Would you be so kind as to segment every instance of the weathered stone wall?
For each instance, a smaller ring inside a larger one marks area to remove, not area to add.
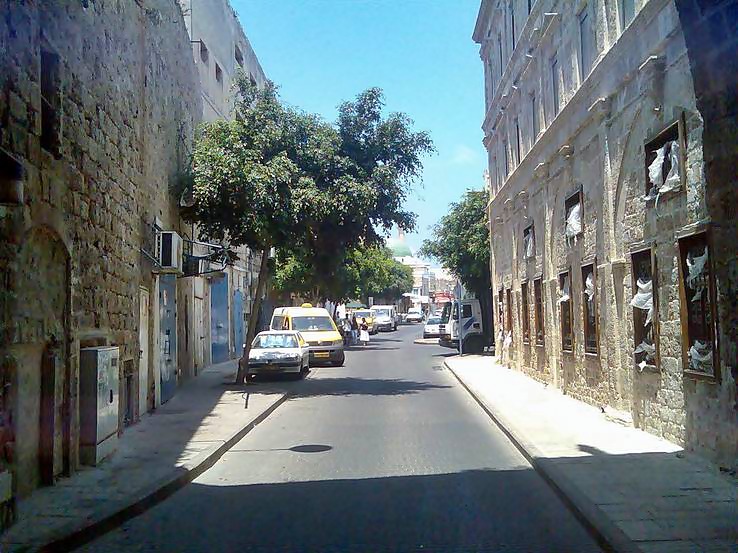
[[[738,41],[738,0],[676,0],[676,5],[685,39],[696,96],[697,108],[703,120],[702,144],[704,158],[705,202],[713,224],[713,260],[718,292],[718,320],[722,383],[720,387],[694,383],[686,403],[687,415],[686,441],[694,449],[716,451],[721,464],[735,468],[738,463],[738,256],[737,252],[738,236],[738,171]]]
[[[550,381],[577,399],[630,412],[636,425],[721,461],[736,458],[735,379],[730,373],[736,358],[733,346],[721,347],[721,378],[697,379],[684,372],[678,238],[702,228],[721,226],[718,211],[735,213],[735,163],[725,163],[722,183],[715,185],[715,203],[707,200],[711,185],[705,177],[706,139],[705,117],[695,96],[694,62],[688,54],[677,8],[671,0],[652,0],[638,5],[633,21],[624,23],[613,3],[600,0],[579,3],[576,10],[567,2],[552,0],[536,2],[529,17],[516,1],[516,43],[510,48],[508,2],[483,1],[475,33],[486,69],[488,102],[483,129],[490,162],[493,289],[496,301],[500,290],[512,289],[512,337],[498,331],[496,346],[502,361],[543,381]],[[640,371],[634,360],[633,287],[631,253],[649,247],[654,250],[657,290],[658,368]],[[687,174],[679,190],[656,200],[646,200],[646,143],[681,119],[686,149],[682,171]],[[713,238],[714,257],[727,260],[718,281],[722,333],[720,343],[736,342],[724,334],[731,328],[729,290],[735,290],[735,221],[722,227],[728,248]],[[546,344],[522,343],[521,282],[529,282],[529,318],[532,335],[534,327],[533,279],[543,278]],[[598,353],[585,352],[582,265],[595,265],[598,336]],[[562,271],[570,271],[574,351],[562,351],[559,276]],[[565,237],[565,200],[581,189],[584,232],[571,240]],[[581,22],[584,13],[595,20],[593,30],[597,46],[591,72],[582,69]],[[523,251],[523,230],[533,223],[535,231],[535,256],[526,260]],[[727,61],[720,42],[713,59]],[[554,86],[558,87],[559,110],[553,104]],[[500,68],[498,36],[502,36],[502,63]],[[534,107],[540,132],[534,137]],[[726,152],[725,145],[715,145],[715,152]],[[732,166],[733,182],[725,182]],[[507,292],[502,310],[507,317]],[[732,211],[724,209],[730,195]],[[728,21],[727,9],[719,21]]]
[[[93,2],[4,2],[0,8],[0,43],[4,54],[0,79],[0,145],[3,181],[20,166],[23,174],[23,199],[0,206],[0,266],[5,269],[10,294],[3,298],[3,352],[9,348],[48,343],[52,335],[64,343],[64,377],[57,382],[71,397],[69,416],[76,434],[78,417],[76,400],[80,346],[112,343],[121,347],[121,372],[126,365],[138,371],[139,286],[147,287],[156,303],[152,266],[141,253],[141,247],[151,251],[153,218],[158,216],[166,228],[179,228],[177,205],[169,190],[184,165],[194,129],[201,114],[199,85],[182,16],[175,0],[97,0]],[[68,261],[68,282],[57,272],[36,270],[45,247],[43,242],[21,256],[22,247],[39,227],[60,245]],[[60,294],[70,297],[65,321],[49,325],[44,306]],[[54,107],[55,117],[42,112],[42,89]],[[35,383],[22,390],[15,392],[25,396],[39,393]],[[51,134],[53,144],[43,140]],[[152,340],[149,351],[157,350]],[[26,299],[36,297],[38,305]]]

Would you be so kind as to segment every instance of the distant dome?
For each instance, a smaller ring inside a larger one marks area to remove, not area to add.
[[[386,242],[387,246],[391,251],[393,257],[408,257],[412,256],[412,252],[407,243],[406,245],[404,232],[400,230],[398,233],[398,236],[389,238]]]

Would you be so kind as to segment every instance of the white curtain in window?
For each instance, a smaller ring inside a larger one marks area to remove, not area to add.
[[[594,282],[594,278],[593,273],[590,272],[587,276],[585,280],[585,293],[587,296],[587,301],[591,310],[595,292]]]
[[[659,188],[659,196],[671,191],[678,190],[681,185],[679,161],[679,153],[680,149],[678,141],[673,141],[668,143],[670,146],[669,155],[671,167],[661,186]]]
[[[695,340],[694,344],[690,347],[689,354],[689,368],[694,371],[712,374],[712,351],[709,345],[699,340]]]
[[[638,365],[641,371],[648,365],[655,363],[655,345],[651,344],[644,340],[634,349],[634,354],[638,354],[641,353],[645,354],[643,359]]]
[[[659,188],[663,183],[663,164],[665,159],[668,143],[666,143],[656,151],[656,157],[648,167],[648,172],[651,185],[657,192]]]
[[[653,312],[653,303],[652,280],[647,280],[639,278],[637,282],[637,286],[638,290],[630,302],[631,306],[648,312],[644,327],[646,327],[651,323]]]
[[[534,246],[533,235],[532,231],[524,235],[524,242],[525,258],[531,258],[535,256]]]
[[[568,239],[576,236],[581,233],[582,229],[581,216],[581,204],[577,203],[571,207],[567,213],[565,234]]]
[[[707,246],[705,246],[704,253],[699,256],[693,257],[691,253],[688,253],[686,261],[688,272],[686,279],[686,284],[695,292],[691,300],[692,302],[700,300],[705,289],[705,279],[703,275],[706,264],[708,260],[708,253]]]
[[[569,275],[565,275],[563,285],[561,291],[561,295],[558,300],[558,303],[561,303],[570,300],[570,286]]]

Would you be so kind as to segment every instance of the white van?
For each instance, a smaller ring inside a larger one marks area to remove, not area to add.
[[[396,309],[394,305],[376,305],[371,307],[371,311],[374,318],[374,326],[376,330],[380,331],[382,330],[393,331],[397,329],[398,317]]]

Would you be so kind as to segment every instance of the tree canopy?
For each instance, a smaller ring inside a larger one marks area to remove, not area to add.
[[[292,252],[327,274],[335,270],[349,248],[382,243],[382,235],[395,225],[406,230],[414,229],[415,215],[402,207],[412,184],[422,173],[422,156],[434,151],[428,133],[411,131],[412,120],[402,114],[383,115],[383,98],[381,90],[372,88],[340,106],[337,124],[330,124],[320,118],[280,103],[275,85],[270,83],[260,89],[242,75],[237,78],[237,92],[233,120],[215,122],[204,126],[195,145],[192,168],[192,207],[183,210],[186,220],[197,223],[202,237],[235,246],[245,245],[257,249],[276,247]]]
[[[489,234],[486,211],[488,202],[488,192],[468,190],[460,201],[451,204],[449,210],[433,228],[433,238],[424,241],[418,255],[437,260],[463,283],[465,287],[479,293],[490,288],[490,257]]]
[[[273,286],[276,291],[298,293],[308,298],[318,300],[322,297],[329,297],[336,301],[352,299],[361,299],[366,303],[369,296],[390,301],[397,300],[403,293],[412,289],[413,283],[412,272],[410,268],[394,260],[391,253],[387,248],[379,246],[361,246],[348,250],[335,272],[328,279],[305,260],[288,253],[280,253],[277,260]]]

